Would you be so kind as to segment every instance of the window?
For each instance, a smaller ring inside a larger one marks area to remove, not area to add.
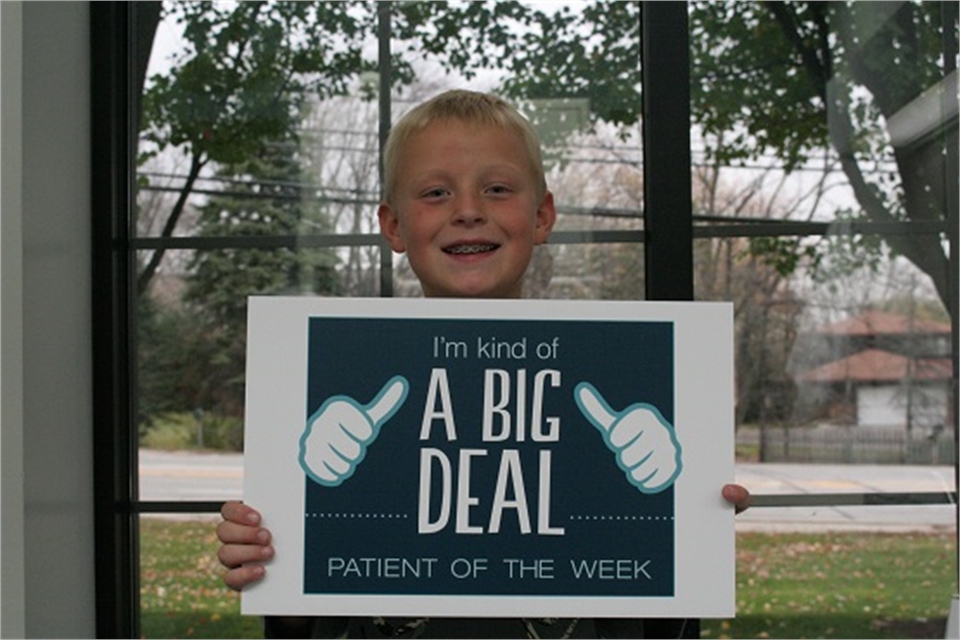
[[[147,610],[166,587],[155,580],[157,548],[148,514],[214,514],[223,500],[239,497],[239,477],[229,469],[204,469],[223,482],[204,494],[187,481],[179,495],[154,491],[155,480],[186,472],[154,461],[164,447],[240,451],[242,444],[245,299],[250,294],[369,296],[419,295],[408,267],[381,243],[374,220],[380,193],[379,150],[391,123],[411,105],[445,88],[466,85],[507,95],[536,123],[545,144],[548,178],[561,216],[549,245],[537,253],[526,281],[526,296],[563,298],[732,300],[736,306],[738,443],[749,475],[771,461],[812,462],[839,450],[888,457],[870,462],[955,465],[956,389],[956,6],[949,3],[773,6],[749,3],[194,3],[92,3],[96,89],[98,166],[111,167],[97,182],[98,352],[98,568],[101,636],[147,631],[170,635]],[[937,491],[827,492],[808,497],[756,488],[758,505],[742,521],[791,505],[793,509],[860,503],[946,501],[954,487]],[[864,422],[899,435],[871,445],[855,426]],[[197,542],[196,557],[214,558],[210,541]],[[910,79],[894,92],[890,77]]]
[[[956,556],[956,510],[945,505],[955,500],[956,402],[957,236],[956,6],[922,3],[883,5],[868,3],[694,3],[690,4],[694,237],[696,299],[735,301],[738,476],[746,486],[764,489],[756,501],[771,508],[754,508],[738,517],[739,575],[737,620],[724,629],[736,638],[765,634],[804,635],[804,617],[833,613],[866,618],[862,631],[820,629],[814,634],[856,635],[889,626],[903,633],[940,634],[956,576],[953,556],[934,624],[901,620],[890,610],[903,604],[880,591],[863,599],[837,576],[823,586],[797,584],[788,602],[776,595],[821,553],[798,538],[778,549],[791,555],[790,562],[754,562],[757,544],[772,545],[771,538],[751,539],[751,528],[786,515],[843,532],[843,519],[859,517],[872,524],[831,544],[874,544],[893,524],[922,513],[929,526],[950,532],[943,541]],[[809,481],[799,488],[776,475],[803,468]],[[869,565],[883,550],[854,555],[854,562]],[[913,483],[903,473],[917,468],[930,482]],[[923,593],[923,579],[902,576],[914,592]],[[832,605],[817,600],[834,592],[844,602]],[[905,507],[930,501],[944,506]]]

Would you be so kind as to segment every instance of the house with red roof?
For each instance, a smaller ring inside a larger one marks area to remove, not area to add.
[[[896,428],[914,432],[935,432],[954,420],[950,396],[951,383],[950,332],[949,324],[878,311],[869,311],[823,327],[797,341],[804,363],[794,371],[794,379],[800,393],[817,399],[814,418],[835,423],[868,427]]]

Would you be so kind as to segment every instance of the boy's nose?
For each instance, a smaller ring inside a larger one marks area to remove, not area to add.
[[[486,218],[481,198],[473,194],[462,194],[456,198],[453,219],[454,224],[469,225],[478,224],[484,222]]]

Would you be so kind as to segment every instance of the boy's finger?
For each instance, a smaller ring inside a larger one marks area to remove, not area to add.
[[[217,536],[219,541],[224,544],[265,545],[269,544],[271,539],[270,531],[265,528],[233,523],[234,522],[224,521],[217,525]]]
[[[229,501],[224,503],[221,509],[221,515],[225,520],[239,524],[252,525],[258,525],[261,520],[260,514],[254,509],[238,501]]]
[[[220,547],[218,551],[218,559],[225,568],[232,570],[247,564],[265,561],[273,557],[274,551],[272,546],[242,545],[234,545],[228,544]]]
[[[726,484],[721,491],[724,498],[735,506],[735,513],[739,514],[748,508],[750,503],[750,492],[741,486],[734,484]]]
[[[261,579],[265,573],[265,568],[261,565],[250,565],[230,570],[224,575],[223,580],[228,587],[235,591],[240,591],[246,586]]]

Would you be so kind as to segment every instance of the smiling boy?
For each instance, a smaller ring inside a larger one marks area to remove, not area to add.
[[[382,234],[393,251],[406,254],[426,297],[521,298],[524,277],[535,246],[545,243],[557,219],[552,195],[546,187],[538,137],[531,124],[508,103],[491,95],[469,91],[448,91],[412,109],[391,131],[384,153],[386,183],[385,198],[377,210]],[[369,637],[642,637],[642,620],[550,621],[519,619],[453,619],[386,621],[381,619],[351,620],[344,618],[266,618],[266,637],[346,637],[357,633]],[[222,506],[223,522],[218,526],[219,560],[228,569],[223,582],[237,591],[264,577],[264,562],[274,556],[270,531],[262,526],[259,512],[235,500]],[[749,492],[736,484],[722,488],[722,496],[740,511],[749,504]]]
[[[385,150],[387,183],[386,196],[378,211],[381,231],[394,252],[405,252],[426,297],[519,298],[534,246],[545,242],[557,218],[552,195],[546,188],[539,149],[532,126],[504,103],[486,95],[467,92],[451,92],[411,112],[394,130]]]

